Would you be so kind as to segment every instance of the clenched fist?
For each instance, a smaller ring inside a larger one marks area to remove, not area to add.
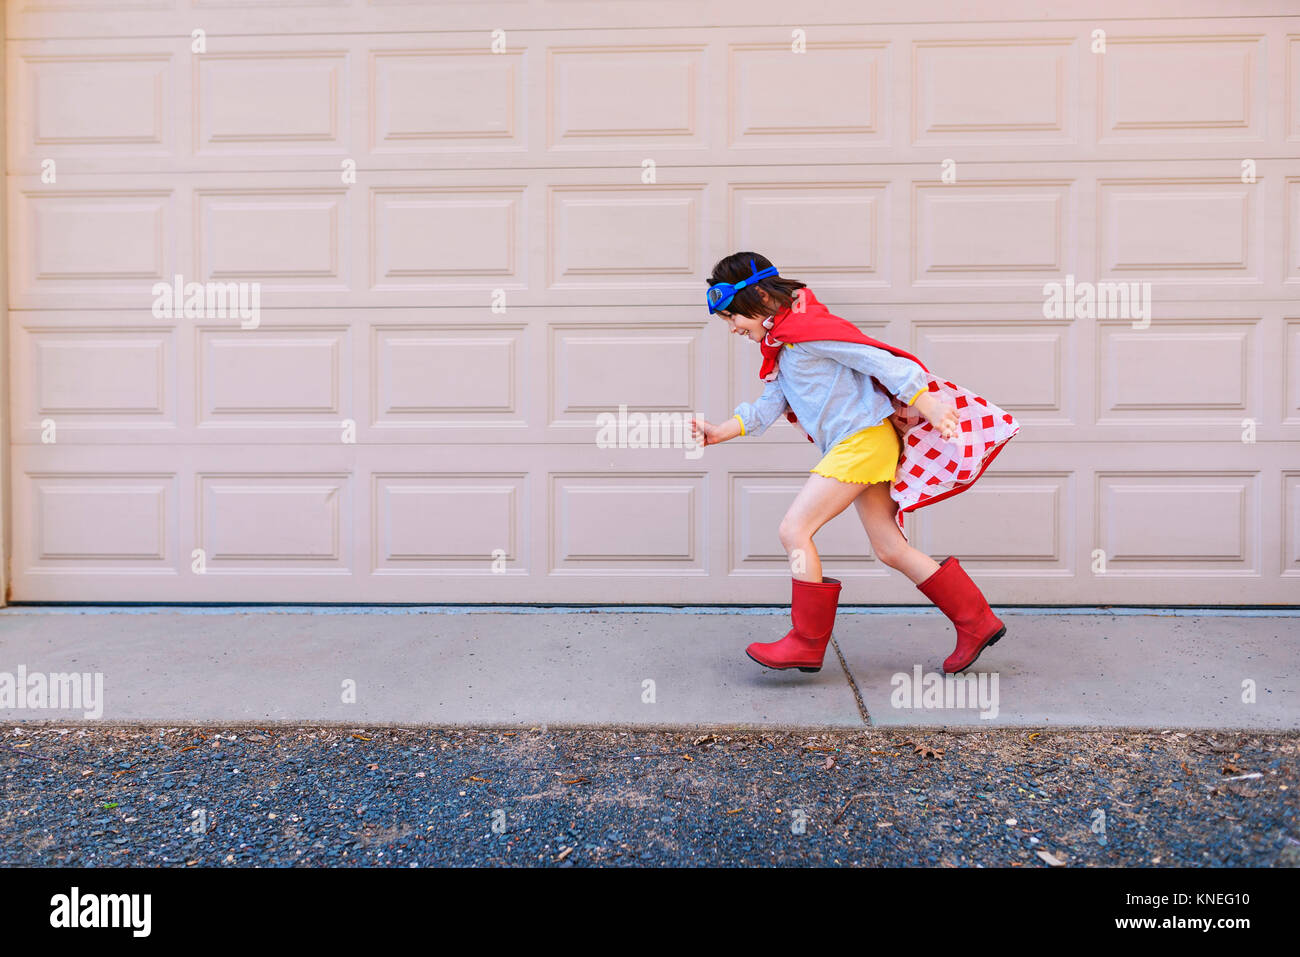
[[[956,409],[938,397],[936,393],[926,392],[914,402],[914,407],[939,433],[944,440],[955,440],[959,434],[959,417]]]

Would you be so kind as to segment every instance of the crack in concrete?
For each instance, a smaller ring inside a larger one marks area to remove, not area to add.
[[[842,669],[846,677],[855,699],[858,710],[864,724],[870,728],[872,724],[870,716],[855,679],[835,638],[832,634],[831,643],[835,650]]]

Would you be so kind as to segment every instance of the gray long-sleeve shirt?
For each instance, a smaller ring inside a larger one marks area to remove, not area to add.
[[[823,454],[848,435],[883,422],[894,411],[889,399],[873,387],[872,376],[908,406],[927,388],[926,374],[917,364],[877,347],[831,339],[787,344],[781,349],[776,375],[756,401],[738,405],[733,414],[740,419],[744,435],[760,435],[789,408]]]

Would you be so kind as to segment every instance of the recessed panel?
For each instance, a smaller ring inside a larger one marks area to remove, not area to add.
[[[1073,130],[1074,40],[1029,39],[1021,40],[964,40],[926,41],[918,43],[914,51],[914,141],[921,144],[963,142],[998,143],[1067,141]]]
[[[423,424],[482,424],[484,420],[497,421],[518,415],[519,378],[518,357],[522,327],[450,326],[374,327],[372,379],[377,426],[419,426]]]
[[[344,190],[268,189],[253,191],[200,191],[196,193],[196,256],[200,279],[259,281],[268,289],[343,289],[347,226]]]
[[[807,44],[807,53],[792,56],[789,44],[737,44],[730,49],[730,97],[729,108],[730,141],[733,146],[759,148],[782,146],[838,146],[884,144],[887,140],[886,123],[890,75],[888,47],[883,43],[813,41]]]
[[[522,188],[486,189],[468,188],[376,189],[371,194],[371,286],[376,289],[440,289],[469,286],[518,287],[523,281],[518,252],[523,238]]]
[[[344,412],[344,384],[348,379],[346,329],[263,327],[255,330],[201,328],[198,332],[198,376],[202,424],[235,426],[274,422],[283,424],[327,420],[331,427],[339,425]]]
[[[704,491],[702,474],[618,474],[604,475],[551,475],[552,566],[555,571],[580,570],[585,574],[618,576],[635,572],[643,574],[669,574],[702,569],[699,541]]]
[[[289,570],[299,573],[346,571],[351,513],[347,474],[202,474],[198,475],[198,546],[204,550],[208,573]]]
[[[85,293],[113,293],[115,304],[135,298],[142,310],[150,307],[154,298],[150,291],[155,280],[169,280],[175,252],[171,247],[172,192],[168,190],[92,190],[78,191],[36,188],[19,194],[13,212],[17,228],[10,238],[13,261],[11,279],[16,291],[49,295]]]
[[[1258,187],[1229,180],[1102,181],[1098,185],[1100,207],[1098,217],[1099,264],[1103,276],[1129,273],[1174,278],[1184,283],[1214,281],[1226,277],[1252,278],[1255,270],[1252,231],[1252,191]]]
[[[699,261],[703,188],[648,186],[637,188],[590,186],[551,188],[549,203],[551,255],[551,288],[603,288],[621,290],[643,286],[690,286],[703,267]]]
[[[196,153],[274,154],[345,151],[347,144],[346,134],[348,91],[347,53],[342,51],[233,52],[198,55],[195,68],[195,118]]]
[[[372,115],[372,149],[385,154],[442,150],[489,149],[523,145],[519,123],[522,106],[522,57],[518,48],[501,55],[478,50],[443,49],[378,51],[371,54]]]
[[[695,384],[698,378],[697,361],[701,331],[697,326],[655,324],[651,326],[556,326],[550,331],[553,368],[553,421],[576,420],[589,424],[593,417],[602,413],[617,413],[621,405],[631,411],[691,413],[695,411]]]
[[[16,125],[10,129],[29,138],[18,147],[34,157],[62,156],[93,157],[166,154],[170,141],[168,126],[170,55],[138,52],[106,55],[17,56],[18,88],[26,94],[16,105]]]
[[[1258,376],[1252,371],[1254,322],[1160,322],[1144,329],[1133,329],[1131,323],[1098,322],[1098,423],[1215,419],[1234,424],[1257,413],[1251,407],[1250,385]]]
[[[702,146],[699,124],[703,48],[699,46],[648,44],[612,47],[556,47],[549,50],[548,114],[550,147],[587,150],[651,145]]]
[[[1282,474],[1282,503],[1283,507],[1282,524],[1282,566],[1284,576],[1300,576],[1300,472],[1288,471]]]
[[[32,418],[53,417],[57,421],[64,417],[123,423],[135,420],[157,420],[170,416],[168,370],[172,330],[40,329],[29,332],[31,397],[30,414]]]
[[[47,474],[28,475],[34,508],[29,520],[30,546],[27,550],[36,566],[55,567],[117,567],[135,569],[163,566],[171,558],[169,550],[175,516],[175,481],[172,475],[123,473]]]
[[[1264,51],[1259,37],[1206,36],[1202,37],[1154,37],[1150,39],[1109,38],[1105,55],[1095,57],[1100,71],[1099,108],[1100,135],[1102,140],[1220,140],[1262,136],[1264,95],[1261,71]]]
[[[960,181],[945,185],[917,184],[914,188],[914,281],[919,285],[1003,284],[1041,282],[1043,273],[1070,273],[1074,252],[1069,241],[1074,234],[1069,218],[1069,183],[985,183]]]
[[[1171,469],[1167,472],[1128,473],[1100,472],[1097,476],[1096,529],[1094,547],[1104,552],[1105,574],[1138,574],[1191,575],[1235,572],[1254,573],[1257,569],[1257,478],[1254,474],[1195,472]]]
[[[414,574],[453,571],[490,575],[525,569],[522,547],[522,512],[525,477],[521,474],[431,474],[411,475],[375,475],[375,567],[379,573]]]

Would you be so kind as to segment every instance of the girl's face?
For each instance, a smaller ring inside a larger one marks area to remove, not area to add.
[[[731,332],[735,334],[744,336],[756,342],[762,342],[767,331],[763,324],[763,320],[746,316],[736,313],[719,312],[718,314],[728,325]]]
[[[764,317],[752,317],[723,310],[717,313],[728,325],[731,332],[748,338],[756,342],[762,342],[768,330],[763,326]],[[759,288],[758,291],[765,307],[771,308],[772,301],[765,290]]]

